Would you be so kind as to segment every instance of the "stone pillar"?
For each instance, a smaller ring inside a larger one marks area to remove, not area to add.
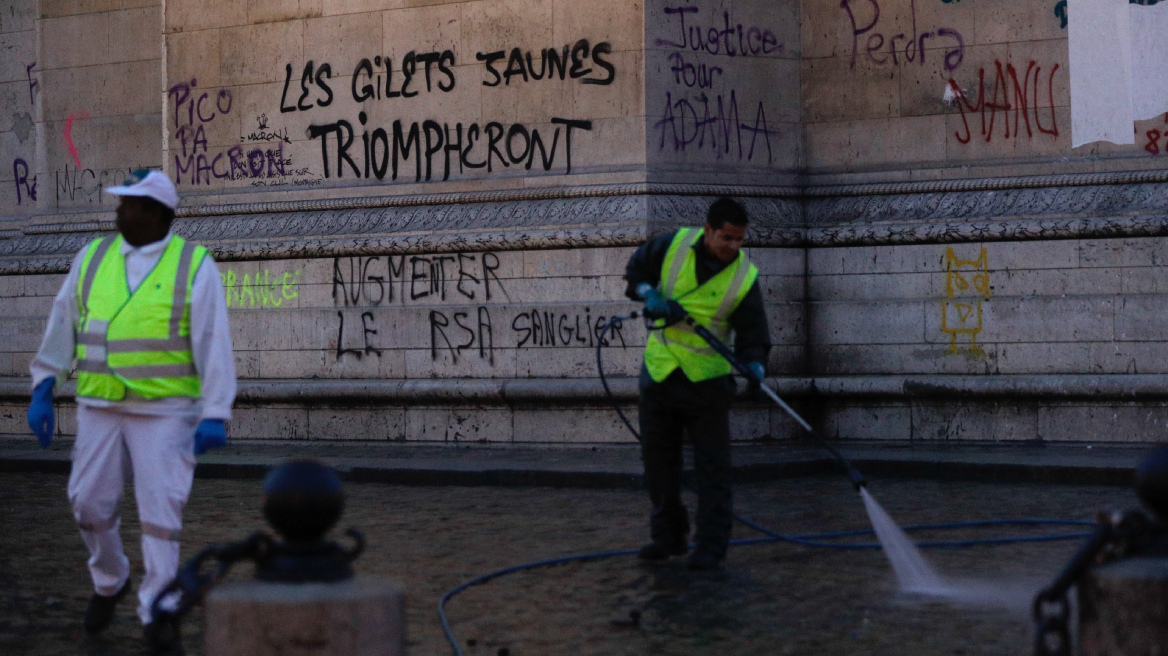
[[[363,579],[329,583],[290,584],[253,581],[227,584],[215,589],[206,599],[206,656],[272,656],[292,654],[299,656],[399,656],[405,654],[405,592],[396,582],[382,579]]]
[[[1090,569],[1079,584],[1081,656],[1149,656],[1157,654],[1168,654],[1168,558],[1135,557]]]

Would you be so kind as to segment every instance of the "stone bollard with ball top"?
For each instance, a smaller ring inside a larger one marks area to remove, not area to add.
[[[1079,550],[1052,585],[1039,593],[1034,602],[1034,614],[1037,624],[1035,652],[1039,656],[1071,656],[1075,648],[1070,633],[1071,608],[1068,598],[1069,589],[1076,586],[1078,598],[1078,653],[1084,656],[1168,656],[1168,444],[1152,450],[1137,466],[1134,479],[1135,489],[1152,516],[1138,510],[1098,514],[1096,531]]]
[[[255,533],[242,542],[207,547],[181,567],[174,581],[158,596],[154,604],[154,618],[172,625],[177,640],[180,619],[196,605],[204,604],[206,656],[270,656],[293,654],[300,656],[399,656],[405,653],[404,591],[395,581],[354,577],[351,564],[364,549],[364,537],[355,528],[346,529],[353,546],[347,549],[324,538],[341,516],[345,500],[338,476],[326,466],[313,460],[293,460],[273,469],[263,481],[263,511],[266,519],[284,540],[279,541],[264,533]],[[218,585],[234,563],[247,559],[255,563],[255,579]],[[183,652],[178,642],[154,656],[175,656]]]

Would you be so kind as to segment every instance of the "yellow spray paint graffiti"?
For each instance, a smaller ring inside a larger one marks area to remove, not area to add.
[[[227,307],[250,308],[280,308],[288,301],[292,301],[298,297],[297,283],[300,275],[300,270],[273,274],[267,269],[254,274],[244,273],[241,279],[232,268],[220,273],[225,291]]]
[[[971,341],[965,350],[968,354],[985,357],[985,352],[977,345],[977,337],[983,328],[983,302],[990,300],[990,288],[987,249],[983,246],[977,259],[962,259],[957,256],[952,247],[948,247],[945,254],[946,288],[946,298],[942,303],[941,331],[949,334],[951,339],[948,352],[952,354],[962,353],[962,349],[958,345],[958,335],[968,335]]]

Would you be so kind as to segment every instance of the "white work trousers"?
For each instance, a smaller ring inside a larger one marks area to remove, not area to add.
[[[89,407],[78,405],[78,433],[73,452],[68,494],[75,518],[90,554],[88,564],[96,593],[109,596],[120,590],[129,577],[129,565],[119,533],[120,523],[119,506],[126,478],[132,477],[142,531],[141,536],[145,575],[138,589],[138,613],[143,625],[151,621],[151,605],[156,595],[174,578],[178,564],[182,513],[191,489],[196,461],[193,452],[193,439],[198,417],[192,414],[174,416],[125,413],[115,408]]]

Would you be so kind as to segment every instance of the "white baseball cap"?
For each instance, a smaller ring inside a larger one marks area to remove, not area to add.
[[[146,197],[157,201],[173,210],[177,207],[178,199],[176,188],[168,176],[159,170],[139,169],[131,173],[129,178],[122,185],[106,188],[104,192],[118,196],[127,196]]]

